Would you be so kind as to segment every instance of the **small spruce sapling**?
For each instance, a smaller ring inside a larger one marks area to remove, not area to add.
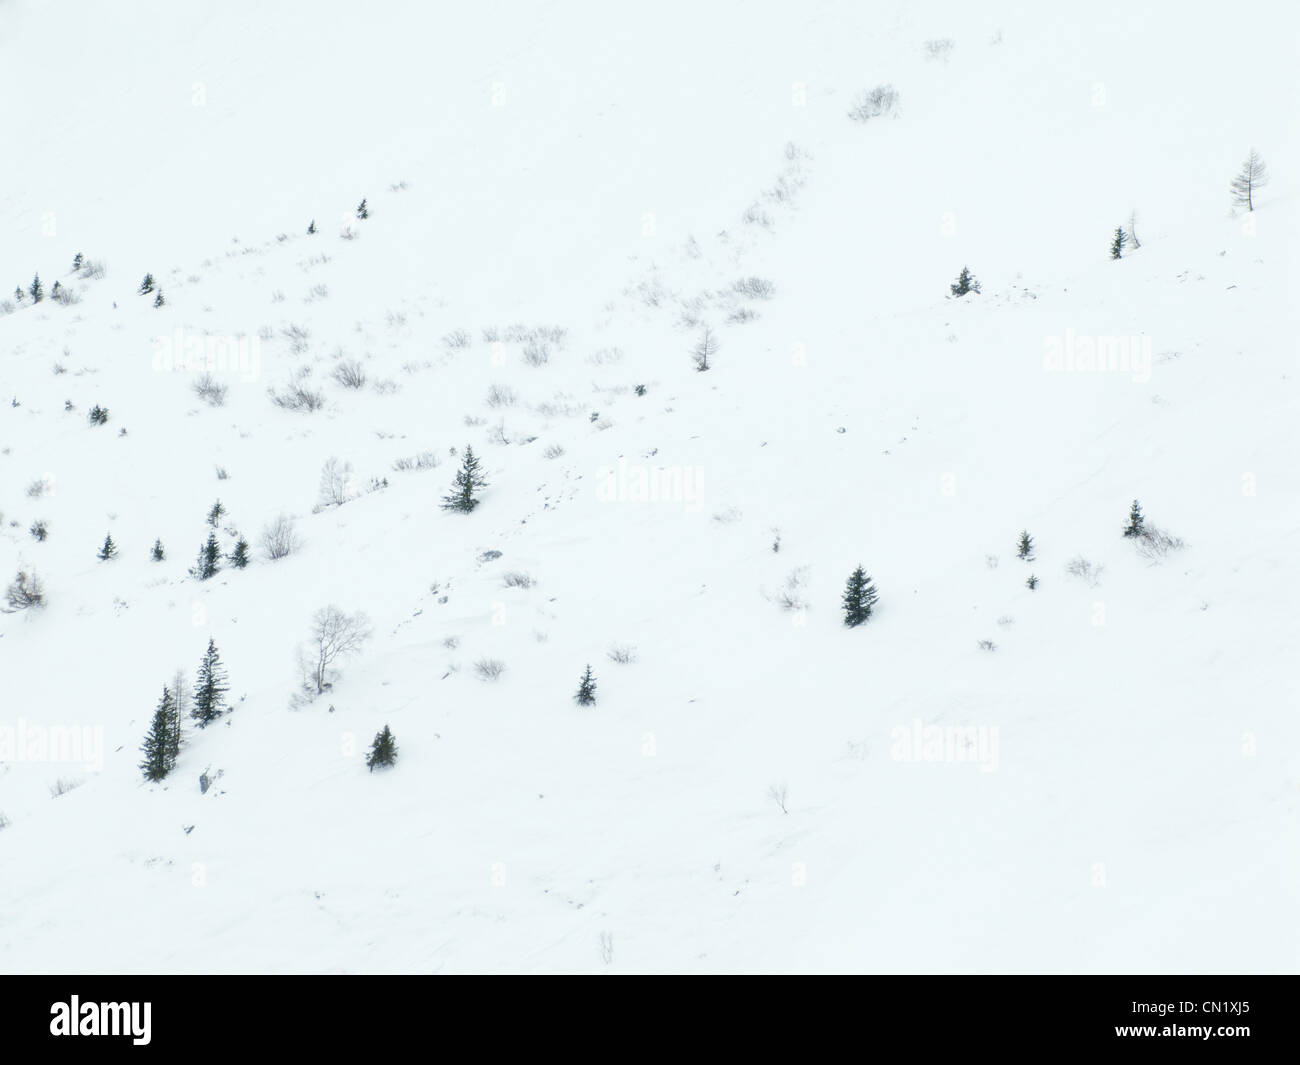
[[[103,544],[98,553],[98,558],[102,561],[107,561],[117,556],[117,547],[110,534],[107,535]]]
[[[878,593],[863,567],[859,565],[848,578],[842,600],[844,612],[844,624],[848,627],[857,627],[868,620],[878,599]]]
[[[367,768],[372,772],[376,768],[384,768],[393,766],[397,760],[398,750],[394,737],[387,723],[376,735],[366,759]]]
[[[1140,537],[1145,534],[1144,518],[1138,501],[1134,500],[1131,506],[1128,523],[1123,532],[1124,537],[1129,538]]]
[[[165,560],[165,552],[160,539],[156,539],[150,554],[151,561],[160,562]]]
[[[589,663],[580,681],[580,686],[575,696],[576,703],[581,706],[588,706],[595,703],[596,684]]]
[[[443,498],[442,509],[470,513],[479,503],[478,492],[488,484],[480,471],[480,460],[472,453],[472,447],[467,445],[460,470],[455,474],[453,491]]]
[[[1110,247],[1110,259],[1117,260],[1122,258],[1122,250],[1128,243],[1128,239],[1127,235],[1122,228],[1117,227],[1114,232]]]
[[[246,568],[250,561],[249,552],[249,545],[246,539],[241,536],[238,540],[234,548],[228,557],[230,564],[238,569]]]
[[[361,220],[365,220],[369,218],[367,200],[363,198],[357,207],[356,212],[356,217]]]
[[[956,297],[962,297],[970,292],[981,293],[980,284],[971,273],[968,267],[964,266],[956,282],[950,285],[951,294]]]
[[[138,294],[145,295],[153,292],[155,288],[155,281],[151,273],[146,273],[142,281],[138,290]]]
[[[1031,561],[1035,559],[1033,539],[1027,531],[1023,531],[1017,545],[1017,557],[1022,560]]]

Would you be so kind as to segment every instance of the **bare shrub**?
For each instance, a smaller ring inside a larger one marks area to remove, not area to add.
[[[264,527],[261,536],[261,545],[269,560],[279,560],[295,553],[301,546],[301,541],[296,532],[294,519],[282,513]]]
[[[411,470],[419,470],[436,468],[442,461],[433,450],[427,450],[408,457],[400,458],[394,461],[392,469],[399,472]]]
[[[892,85],[883,84],[857,94],[848,112],[849,117],[855,121],[863,123],[875,118],[896,113],[899,101],[899,95]]]
[[[1091,587],[1098,586],[1104,567],[1087,559],[1080,554],[1066,563],[1065,569],[1067,574],[1083,580]]]
[[[45,494],[49,487],[49,481],[45,478],[41,478],[31,481],[26,490],[26,495],[30,498],[36,499],[40,498]]]
[[[306,352],[311,334],[306,327],[291,324],[281,329],[281,335],[289,342],[291,351],[295,354],[301,354]]]
[[[772,298],[775,292],[773,283],[768,279],[752,276],[739,279],[733,283],[732,287],[735,292],[746,298],[753,299],[768,300]]]
[[[994,641],[990,639],[983,639],[978,642],[978,648],[987,652],[992,652],[996,650],[996,645]]]
[[[20,570],[13,581],[6,590],[7,612],[14,612],[43,607],[46,602],[43,584],[35,574]]]
[[[99,259],[86,259],[75,275],[79,278],[85,280],[99,280],[105,278],[107,271],[107,264],[105,260]]]
[[[228,392],[228,386],[220,382],[209,372],[204,372],[192,382],[191,388],[199,398],[212,407],[219,407],[224,405]]]
[[[67,286],[61,286],[51,294],[51,298],[57,303],[63,306],[69,306],[77,304],[81,302],[81,297],[79,293]]]
[[[592,364],[597,365],[615,364],[622,361],[624,354],[621,348],[615,347],[605,347],[594,352],[588,357],[587,361]]]
[[[550,359],[550,345],[544,341],[538,340],[532,340],[526,344],[523,350],[523,359],[529,365],[536,368],[546,365]]]
[[[483,681],[496,681],[506,669],[504,662],[498,659],[483,658],[478,660],[474,664],[474,671]]]
[[[767,793],[769,798],[776,803],[783,814],[789,813],[787,808],[789,793],[787,783],[781,782],[770,786]]]
[[[931,60],[940,60],[947,61],[954,47],[953,39],[944,38],[924,41],[923,50],[927,58]]]
[[[534,578],[526,572],[518,571],[509,571],[503,575],[503,582],[506,587],[516,587],[526,589],[531,588],[535,582]]]
[[[60,777],[54,784],[50,785],[50,791],[51,797],[56,798],[61,796],[75,789],[85,783],[85,778],[69,777]]]
[[[1136,543],[1138,554],[1149,561],[1155,562],[1162,559],[1172,552],[1185,546],[1183,540],[1160,529],[1148,521],[1136,539]]]
[[[807,608],[805,593],[809,570],[806,565],[793,570],[788,574],[782,587],[775,596],[776,604],[786,611],[800,611]]]
[[[304,687],[318,695],[332,687],[333,665],[357,653],[373,633],[365,613],[347,614],[337,606],[331,605],[320,609],[314,614],[308,654],[304,659]]]
[[[510,387],[493,383],[489,388],[486,401],[489,407],[496,408],[514,406],[518,400],[517,393]]]
[[[319,502],[321,506],[340,506],[357,496],[355,472],[351,464],[331,456],[323,465],[319,485]]]
[[[607,650],[607,657],[612,661],[618,664],[628,664],[635,663],[638,659],[637,651],[634,645],[623,644],[614,644]]]
[[[471,345],[472,341],[470,334],[465,329],[456,329],[444,335],[441,339],[441,343],[449,350],[454,351],[466,349]]]
[[[565,454],[565,450],[561,445],[555,444],[551,444],[543,450],[543,456],[548,459],[553,459],[561,457]]]
[[[337,383],[346,388],[357,390],[365,386],[367,379],[364,369],[358,360],[342,360],[333,368],[332,377]]]
[[[273,403],[280,408],[296,412],[314,412],[321,409],[326,404],[323,392],[311,389],[299,382],[291,382],[278,392],[273,388],[269,389],[268,393]]]

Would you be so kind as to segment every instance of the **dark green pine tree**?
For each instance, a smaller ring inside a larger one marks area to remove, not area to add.
[[[1035,590],[1040,580],[1036,576],[1031,574],[1027,579],[1026,586],[1029,590]]]
[[[314,235],[317,231],[315,223],[313,218],[310,223],[306,231],[308,235]]]
[[[371,772],[377,767],[383,768],[393,766],[397,760],[398,749],[393,735],[387,723],[380,732],[376,734],[366,760],[367,767]]]
[[[862,566],[858,566],[848,578],[842,600],[845,615],[844,622],[847,627],[857,627],[869,619],[879,595]]]
[[[79,271],[82,267],[84,262],[84,257],[82,253],[78,252],[74,257],[72,265],[72,271],[75,272]]]
[[[443,498],[442,509],[469,513],[479,504],[477,493],[488,484],[480,472],[480,461],[473,455],[472,448],[467,445],[461,468],[455,476],[453,491]]]
[[[195,686],[191,716],[198,724],[200,728],[206,727],[224,712],[224,696],[228,689],[225,684],[226,677],[214,641],[210,639],[208,648],[200,665]]]
[[[163,561],[165,558],[165,553],[162,545],[160,539],[157,538],[151,552],[151,559],[154,561]]]
[[[356,211],[357,218],[363,220],[368,219],[369,216],[367,202],[364,198],[359,204]]]
[[[575,696],[575,700],[579,706],[588,706],[595,703],[596,684],[589,663],[580,682],[580,686]]]
[[[1122,256],[1122,251],[1128,242],[1128,238],[1122,228],[1116,227],[1110,247],[1111,260],[1119,260]]]
[[[1022,560],[1031,561],[1034,559],[1034,549],[1032,537],[1025,531],[1023,530],[1017,546],[1017,557]]]
[[[195,567],[191,570],[191,574],[200,580],[207,580],[214,576],[220,570],[220,547],[213,531],[201,547]]]
[[[160,308],[164,306],[166,301],[164,300],[163,289],[159,288],[152,306],[155,308]]]
[[[34,303],[39,303],[44,297],[44,290],[38,274],[36,274],[32,283],[29,289],[29,293]]]
[[[1134,500],[1131,507],[1128,524],[1123,531],[1123,535],[1127,538],[1140,537],[1145,533],[1144,518],[1138,501]]]
[[[240,537],[231,553],[228,557],[230,562],[235,568],[240,569],[246,568],[250,561],[249,554],[249,544],[245,538]]]
[[[138,290],[138,294],[148,294],[154,291],[155,283],[152,273],[146,273]]]
[[[60,281],[56,280],[51,289],[51,296],[57,301],[60,295],[62,288]]]
[[[221,518],[225,515],[226,511],[222,503],[218,499],[209,510],[207,518],[207,523],[215,529]]]
[[[965,265],[962,270],[956,282],[950,285],[950,290],[953,296],[959,297],[972,292],[981,293],[980,285]]]
[[[179,739],[175,732],[175,721],[176,703],[173,693],[165,685],[160,703],[155,711],[150,729],[141,748],[144,758],[140,766],[146,780],[153,782],[161,781],[174,768]]]
[[[20,285],[15,287],[14,294],[16,302],[22,303],[26,295],[26,294]]]
[[[98,554],[98,558],[103,561],[107,561],[117,556],[117,548],[112,539],[111,534],[108,534]]]

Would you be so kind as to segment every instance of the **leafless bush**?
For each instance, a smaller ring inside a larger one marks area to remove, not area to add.
[[[850,118],[858,122],[866,122],[873,118],[895,113],[899,102],[899,95],[892,85],[882,84],[870,90],[866,90],[858,94],[848,112]]]
[[[268,393],[273,403],[280,408],[296,412],[315,412],[326,404],[323,392],[310,389],[304,384],[297,382],[291,382],[278,392],[273,388],[269,389]]]
[[[477,676],[486,681],[496,681],[506,669],[505,664],[501,660],[484,658],[474,662],[474,669]]]
[[[742,296],[751,299],[767,300],[772,298],[775,291],[773,283],[768,279],[753,276],[739,279],[733,283],[732,289]]]
[[[770,786],[767,793],[769,798],[776,803],[783,814],[788,813],[787,805],[789,793],[787,783],[781,782]]]
[[[319,485],[319,502],[321,506],[340,506],[357,496],[356,477],[352,464],[331,456],[323,465]]]
[[[596,365],[615,364],[621,361],[624,355],[623,351],[617,347],[608,347],[597,350],[590,355],[587,360],[590,363]]]
[[[396,471],[420,470],[436,468],[442,461],[433,450],[427,450],[408,457],[400,458],[394,461],[392,468]]]
[[[40,579],[33,573],[20,570],[6,592],[6,598],[8,605],[8,612],[16,612],[34,608],[39,608],[45,606],[45,591]]]
[[[634,646],[626,644],[614,644],[607,650],[607,657],[612,661],[618,664],[628,664],[635,663],[638,658],[637,651]]]
[[[30,498],[37,499],[43,497],[50,486],[47,478],[39,478],[29,483],[25,494]]]
[[[311,334],[306,327],[291,324],[281,329],[281,335],[289,342],[291,351],[295,354],[303,354],[307,349]]]
[[[215,407],[223,406],[226,400],[228,392],[228,386],[220,382],[209,372],[204,372],[194,380],[191,386],[196,395],[210,406]]]
[[[294,519],[282,513],[262,529],[261,544],[268,558],[272,560],[282,559],[296,552],[301,546],[301,541],[296,532]]]
[[[1091,587],[1098,586],[1104,567],[1087,559],[1080,554],[1068,562],[1065,567],[1067,574],[1084,580]]]
[[[343,387],[355,390],[363,388],[367,380],[366,374],[360,362],[356,360],[341,360],[334,368],[332,372],[333,379]]]
[[[755,320],[759,317],[758,313],[751,308],[747,307],[741,307],[729,312],[727,319],[728,324],[744,324]]]
[[[923,49],[927,58],[933,60],[948,60],[955,43],[950,39],[943,39],[932,39],[924,42]]]
[[[531,588],[535,582],[531,575],[526,572],[518,571],[509,571],[503,575],[503,582],[506,587],[516,587],[526,589]]]
[[[16,307],[13,301],[7,298],[5,299],[0,299],[0,315],[10,315],[14,313],[16,309]]]
[[[54,784],[50,785],[50,789],[51,797],[56,798],[61,796],[80,786],[85,783],[85,778],[80,778],[60,777]]]
[[[524,361],[529,365],[536,368],[546,365],[550,358],[550,346],[544,341],[534,340],[527,343],[523,350]]]
[[[56,302],[63,306],[69,306],[77,304],[81,302],[81,297],[79,293],[67,286],[60,285],[58,289],[52,293],[51,298]]]
[[[489,388],[486,401],[489,407],[496,408],[514,406],[518,399],[517,393],[510,387],[493,383]]]
[[[323,284],[318,284],[311,287],[304,299],[304,302],[309,303],[328,298],[329,292],[327,285]]]
[[[994,641],[990,639],[981,639],[978,644],[978,648],[987,652],[992,652],[996,650],[996,645]]]
[[[807,603],[804,597],[808,576],[808,567],[804,566],[792,570],[787,576],[783,586],[776,595],[775,600],[782,609],[788,611],[800,611],[807,608]]]
[[[543,451],[543,457],[550,459],[559,458],[565,454],[565,450],[561,445],[553,444],[546,447]]]
[[[105,260],[99,259],[86,259],[75,275],[79,278],[85,280],[99,280],[105,278],[107,271],[107,264]]]
[[[441,343],[449,350],[453,351],[467,349],[471,344],[472,340],[470,334],[463,329],[456,329],[444,335],[441,339]]]
[[[229,474],[227,468],[220,466],[216,466],[216,476],[218,480],[225,480],[229,479]]]
[[[1166,557],[1169,553],[1185,546],[1182,539],[1167,533],[1147,521],[1143,530],[1136,538],[1136,546],[1139,555],[1149,561],[1155,562]]]
[[[742,217],[745,224],[756,225],[764,229],[771,229],[773,225],[773,218],[762,207],[760,203],[753,203],[746,209]]]
[[[337,606],[331,605],[318,610],[314,616],[308,654],[304,659],[304,687],[318,695],[331,687],[335,664],[358,653],[372,631],[365,613],[347,614]]]

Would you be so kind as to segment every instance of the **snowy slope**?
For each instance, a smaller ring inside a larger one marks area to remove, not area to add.
[[[13,1],[0,6],[0,82],[6,98],[42,101],[10,116],[0,173],[2,287],[58,279],[81,296],[1,314],[0,578],[34,567],[49,590],[44,610],[0,615],[1,730],[89,728],[88,766],[0,749],[0,967],[10,971],[1294,971],[1300,958],[1295,553],[1300,511],[1296,469],[1296,16],[1279,5],[1248,26],[1170,6],[1141,16],[1111,3],[1070,20],[1020,5],[670,5],[650,20],[590,4],[487,4],[438,18],[423,5],[131,5],[127,10]],[[142,784],[139,748],[164,682],[196,667],[210,637],[228,666],[234,710],[216,727],[190,731],[174,776]],[[296,706],[296,653],[319,606],[366,611],[375,635],[323,698]],[[282,512],[296,516],[301,550],[199,583],[187,575],[220,497],[226,549]],[[208,407],[166,353],[195,339],[248,353],[242,365],[214,367],[227,402]],[[482,456],[491,486],[470,516],[439,509],[467,442]],[[1048,362],[1068,342],[1133,338],[1133,364],[1100,372]],[[1226,185],[1253,144],[1274,173],[1249,221],[1231,211]],[[842,626],[838,596],[858,563],[880,586],[879,611],[863,629]],[[1119,535],[1132,499],[1185,546],[1152,560]],[[899,115],[855,124],[845,115],[856,93],[888,81],[901,93]],[[332,456],[354,467],[355,499],[319,509],[319,473]],[[267,395],[299,375],[327,401],[312,414],[278,409]],[[396,769],[368,774],[363,750],[386,722],[401,745]],[[905,742],[932,727],[974,731],[937,759]],[[1137,209],[1142,248],[1108,262],[1108,236]],[[697,374],[688,355],[705,323],[722,341],[711,371]],[[360,361],[368,384],[350,391],[330,377],[339,359]],[[983,282],[980,296],[944,298],[964,262]],[[108,261],[103,280],[69,278],[74,253]],[[594,708],[571,700],[588,662],[600,686]],[[551,336],[546,365],[527,363],[525,332]],[[146,270],[163,285],[165,307],[134,293]],[[437,468],[396,470],[394,462],[429,450]],[[806,610],[778,603],[793,572]],[[1022,528],[1036,541],[1032,564],[1014,557]],[[475,675],[482,658],[506,663],[496,682]],[[95,558],[109,532],[121,556]]]

